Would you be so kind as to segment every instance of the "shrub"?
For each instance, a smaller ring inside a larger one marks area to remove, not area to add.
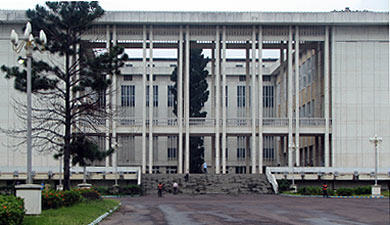
[[[353,189],[353,191],[356,195],[360,195],[371,194],[371,186],[361,186],[363,187],[358,187]]]
[[[291,183],[286,179],[281,179],[283,180],[278,180],[278,184],[279,188],[278,188],[280,192],[287,191],[289,191]]]
[[[346,188],[340,187],[342,188],[338,188],[337,191],[337,195],[342,196],[349,196],[353,194],[353,189],[351,188]]]
[[[80,201],[82,197],[80,193],[76,191],[72,190],[66,191],[56,191],[51,190],[47,191],[43,191],[42,194],[42,208],[45,209],[49,209],[54,208],[52,209],[58,208],[64,206],[70,206]]]
[[[91,189],[75,189],[75,191],[79,192],[83,198],[85,198],[87,200],[97,200],[101,199],[101,196],[99,192],[94,188],[89,188]]]
[[[24,207],[24,203],[22,199],[11,195],[0,195],[0,225],[17,225],[22,224],[24,218],[25,212]]]
[[[119,188],[119,193],[122,195],[132,195],[130,196],[137,195],[142,195],[142,188],[138,185],[134,185],[135,184],[131,185],[125,186]]]
[[[305,187],[299,187],[298,189],[298,193],[302,195],[320,195],[322,194],[322,190],[321,187],[318,187],[309,186]]]
[[[109,189],[109,187],[105,186],[96,186],[95,189],[102,195],[108,195],[110,194]]]

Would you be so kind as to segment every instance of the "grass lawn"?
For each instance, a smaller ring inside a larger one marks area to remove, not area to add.
[[[87,224],[91,222],[104,213],[116,206],[119,202],[115,200],[107,199],[91,201],[76,204],[70,207],[64,207],[56,209],[43,210],[41,215],[37,216],[25,216],[23,223],[23,225],[72,225],[76,225]]]

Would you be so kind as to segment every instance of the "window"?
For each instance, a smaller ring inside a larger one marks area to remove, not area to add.
[[[226,148],[225,151],[225,159],[228,159],[228,148]],[[222,149],[220,149],[220,155],[222,159],[222,154],[223,156],[222,152]]]
[[[246,76],[244,75],[240,75],[239,77],[239,81],[246,81]]]
[[[246,172],[246,167],[244,166],[239,166],[235,167],[236,172],[235,170],[236,174],[245,174]]]
[[[159,161],[159,157],[157,156],[159,156],[158,151],[159,147],[158,142],[158,136],[153,136],[153,160],[154,162],[158,162]]]
[[[98,100],[99,107],[103,109],[106,108],[106,92],[104,89],[102,92],[101,90],[98,94],[99,102]]]
[[[176,160],[177,158],[177,136],[168,136],[168,140],[167,159],[170,160]]]
[[[225,86],[225,95],[226,93],[225,98],[226,104],[225,104],[227,108],[228,106],[228,86]]]
[[[133,80],[133,76],[131,75],[123,75],[124,82],[125,81],[132,81]]]
[[[167,106],[169,107],[173,107],[174,105],[174,96],[172,92],[172,91],[174,87],[173,85],[169,85],[167,89],[168,90],[167,93]]]
[[[241,64],[236,64],[236,67],[242,68],[244,66]]]
[[[147,75],[147,81],[151,80],[150,79],[150,75],[148,73]],[[156,81],[156,75],[153,75],[153,81]]]
[[[272,86],[263,86],[263,107],[273,108],[274,106],[274,87]]]
[[[263,77],[263,81],[271,81],[271,76],[264,75]]]
[[[129,63],[128,64],[127,62],[126,67],[133,67],[133,64]]]
[[[158,86],[156,85],[154,86],[153,87],[153,107],[158,107]]]
[[[158,107],[158,87],[159,86],[155,85],[153,87],[153,107]],[[147,85],[146,88],[146,106],[149,107],[149,95],[150,93],[149,89],[149,85]]]
[[[237,107],[245,107],[245,86],[237,86]]]
[[[133,85],[122,85],[121,88],[121,106],[124,107],[135,107],[135,86]]]
[[[245,156],[246,148],[245,150],[246,142],[245,144],[246,138],[243,136],[238,136],[237,139],[237,160],[245,160]]]
[[[169,174],[173,174],[177,173],[177,166],[167,166],[166,169],[166,173]]]

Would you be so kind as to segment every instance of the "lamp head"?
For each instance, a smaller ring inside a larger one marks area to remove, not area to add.
[[[10,39],[12,44],[15,45],[17,44],[19,40],[18,39],[18,35],[14,29],[13,28],[11,32]]]
[[[32,29],[31,23],[29,22],[27,22],[24,34],[25,38],[28,38],[30,36]]]
[[[46,45],[47,41],[47,38],[45,32],[42,30],[40,30],[39,38],[43,45]]]

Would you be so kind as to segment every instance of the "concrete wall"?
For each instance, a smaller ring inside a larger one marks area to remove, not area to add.
[[[384,168],[390,168],[390,133],[389,70],[389,32],[388,27],[384,26],[362,27],[354,27],[338,26],[333,29],[334,42],[332,59],[332,78],[331,82],[332,96],[332,146],[335,158],[334,167],[374,167],[374,146],[368,139],[376,134],[382,137],[383,141],[379,149],[379,167]]]

